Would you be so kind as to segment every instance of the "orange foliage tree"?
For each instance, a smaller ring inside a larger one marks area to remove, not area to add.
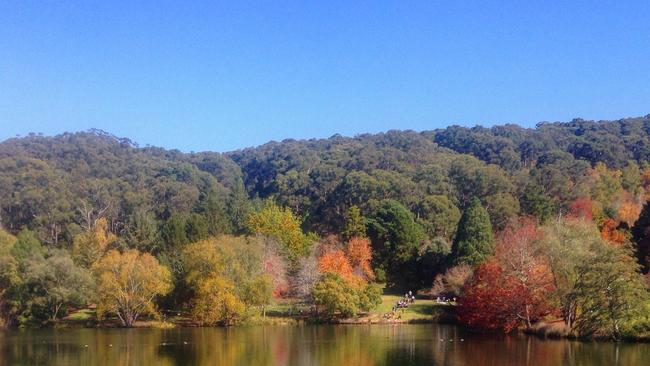
[[[374,273],[371,267],[372,251],[369,239],[361,237],[354,237],[349,240],[344,250],[340,242],[330,237],[324,240],[321,245],[323,251],[318,260],[318,269],[321,274],[334,273],[339,275],[348,282],[356,284],[363,284],[374,279]]]
[[[616,221],[611,219],[605,219],[602,225],[601,232],[601,237],[609,242],[613,244],[620,245],[624,243],[626,239],[626,237],[624,233],[617,229],[618,225]]]
[[[539,251],[536,244],[540,234],[534,221],[526,218],[508,225],[498,237],[494,256],[486,263],[478,267],[472,280],[465,286],[464,293],[460,300],[461,305],[458,315],[460,321],[468,326],[487,329],[503,329],[508,332],[523,323],[528,327],[554,310],[548,295],[554,290],[553,279],[549,266]]]
[[[637,203],[632,200],[625,200],[620,206],[617,213],[620,221],[627,223],[630,228],[638,218],[641,211],[641,205]]]
[[[369,280],[374,280],[374,273],[371,267],[372,252],[370,240],[367,238],[357,237],[353,237],[348,241],[347,248],[347,252],[350,263],[355,271]]]
[[[318,269],[321,274],[330,273],[334,273],[339,275],[346,280],[357,281],[357,277],[354,273],[352,266],[348,258],[343,250],[338,249],[336,250],[331,250],[324,253],[318,260]]]

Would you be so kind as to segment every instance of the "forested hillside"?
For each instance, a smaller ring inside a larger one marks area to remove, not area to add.
[[[521,216],[540,226],[564,216],[592,221],[603,238],[619,243],[631,243],[641,265],[647,265],[650,212],[640,213],[650,194],[650,116],[601,122],[576,120],[566,123],[540,123],[534,130],[512,125],[467,128],[456,126],[423,132],[403,131],[309,140],[287,140],[227,153],[189,153],[153,147],[139,147],[134,142],[96,130],[50,137],[35,135],[0,142],[0,228],[6,231],[6,248],[36,240],[43,251],[60,250],[70,253],[76,264],[89,270],[102,255],[89,259],[80,242],[101,242],[101,252],[111,249],[149,253],[170,270],[174,285],[187,280],[192,248],[187,245],[223,235],[233,236],[225,242],[240,246],[234,236],[259,234],[279,242],[281,248],[270,257],[265,248],[263,257],[285,269],[280,276],[273,267],[275,295],[300,293],[304,275],[311,267],[302,260],[311,256],[349,260],[364,268],[363,282],[376,278],[396,288],[406,283],[422,288],[431,286],[435,277],[454,265],[483,263],[492,253],[492,233],[506,233]],[[369,238],[371,245],[370,263],[353,259],[355,238]],[[180,307],[192,296],[178,287],[158,304]],[[331,258],[325,248],[344,247],[331,241],[348,240],[351,246]],[[15,261],[20,269],[20,255],[13,254]],[[313,283],[302,293],[311,294]],[[13,283],[5,276],[6,289]],[[199,284],[193,294],[201,293]]]
[[[419,133],[411,131],[397,131],[351,138],[336,136],[320,140],[286,140],[230,153],[189,153],[152,147],[140,148],[130,140],[95,131],[46,137],[36,135],[6,140],[0,144],[1,181],[0,218],[3,227],[14,232],[25,226],[38,230],[43,241],[55,243],[73,234],[90,219],[102,216],[109,218],[111,230],[118,234],[130,228],[136,216],[145,212],[157,220],[166,220],[173,214],[208,213],[221,219],[215,231],[240,231],[243,205],[242,179],[249,198],[272,198],[306,218],[305,228],[322,234],[340,231],[347,208],[359,204],[365,213],[372,211],[380,200],[393,199],[400,202],[413,213],[431,236],[453,237],[453,223],[437,222],[435,216],[444,216],[453,222],[472,197],[479,197],[490,213],[493,224],[500,228],[511,217],[520,213],[544,217],[567,212],[577,198],[593,198],[614,218],[618,218],[614,211],[626,201],[624,191],[636,197],[645,183],[642,176],[650,159],[650,116],[602,122],[576,120],[566,123],[541,123],[534,130],[512,125],[466,128],[457,126]],[[618,175],[618,182],[595,182],[605,180],[604,175]]]
[[[434,222],[435,217],[443,216],[453,221],[459,218],[458,209],[462,210],[472,197],[478,197],[489,210],[493,224],[501,228],[509,218],[518,214],[529,214],[545,219],[556,214],[567,213],[576,199],[594,199],[611,218],[618,219],[616,211],[625,204],[636,202],[641,189],[647,182],[642,179],[650,156],[650,117],[642,118],[598,122],[577,120],[567,123],[542,123],[535,129],[526,129],[513,125],[467,128],[456,126],[422,133],[393,131],[387,133],[346,138],[338,136],[323,140],[273,142],[265,145],[228,154],[242,169],[247,190],[254,197],[272,197],[307,217],[308,226],[320,232],[336,231],[340,227],[345,209],[351,205],[360,205],[365,213],[370,213],[378,200],[393,199],[403,203],[421,222],[431,235],[453,236],[453,231],[445,230],[456,223]],[[449,214],[439,215],[443,210]]]

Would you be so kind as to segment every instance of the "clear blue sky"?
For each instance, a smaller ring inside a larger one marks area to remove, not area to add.
[[[335,133],[350,135],[394,129],[431,129],[452,124],[473,125],[513,122],[531,126],[542,120],[607,119],[650,114],[650,1],[494,1],[488,6],[485,1],[299,1],[229,2],[143,1],[4,1],[0,2],[0,140],[33,132],[52,134],[98,128],[139,142],[187,151],[226,151],[286,138],[327,137]]]

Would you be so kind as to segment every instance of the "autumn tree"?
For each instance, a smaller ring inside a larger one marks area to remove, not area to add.
[[[463,288],[463,294],[459,299],[460,306],[457,313],[458,319],[461,323],[471,327],[485,329],[501,329],[509,331],[515,328],[520,322],[516,315],[520,309],[516,308],[510,298],[510,290],[514,288],[514,279],[510,278],[506,284],[504,281],[503,270],[497,262],[491,261],[478,266],[474,273],[472,280]]]
[[[355,275],[349,259],[344,251],[340,249],[335,250],[331,250],[324,253],[318,260],[318,269],[321,274],[334,273],[340,276],[345,280],[350,282],[359,283],[364,282],[363,278]]]
[[[581,219],[588,221],[592,221],[594,217],[594,210],[595,212],[594,202],[588,197],[581,197],[571,202],[569,208],[568,217],[572,218]]]
[[[514,285],[517,290],[513,297],[513,301],[521,305],[517,317],[525,321],[526,326],[530,327],[532,322],[551,312],[552,306],[548,294],[555,291],[555,287],[550,267],[547,259],[544,255],[538,242],[541,238],[542,234],[534,220],[530,218],[522,218],[511,221],[508,225],[498,236],[495,251],[495,258],[500,264],[506,277],[515,281]]]
[[[211,325],[218,324],[231,325],[244,312],[245,304],[235,295],[235,287],[233,283],[222,277],[213,275],[201,281],[196,289],[196,299],[191,311],[194,317],[201,325]]]
[[[89,268],[106,253],[112,245],[116,244],[118,238],[113,234],[108,231],[108,223],[105,217],[97,220],[95,225],[90,231],[86,231],[78,235],[74,238],[72,252],[75,262],[84,267]]]
[[[318,269],[318,261],[315,255],[313,254],[299,260],[296,273],[292,280],[292,292],[297,296],[301,298],[307,298],[311,296],[315,284],[321,279],[322,275]]]
[[[272,295],[275,297],[281,297],[287,295],[289,291],[288,264],[284,256],[282,256],[280,248],[276,241],[268,238],[260,238],[263,242],[264,252],[262,262],[264,272],[270,279],[272,287]]]
[[[452,257],[455,263],[460,264],[464,263],[472,265],[484,262],[488,256],[492,254],[494,241],[490,217],[478,198],[473,198],[463,214],[459,222],[457,231],[452,248]]]
[[[372,252],[371,244],[369,239],[360,237],[351,237],[348,241],[346,250],[349,262],[355,273],[363,277],[368,280],[373,280],[375,276],[371,266]]]
[[[274,287],[273,278],[265,273],[264,262],[265,243],[261,238],[248,238],[223,235],[187,245],[183,252],[183,261],[186,271],[185,281],[194,292],[192,300],[192,313],[195,319],[203,324],[224,324],[229,325],[245,316],[247,310],[253,307],[259,308],[264,313],[264,306],[270,302]]]
[[[642,206],[633,199],[628,193],[622,196],[620,204],[616,213],[618,220],[627,224],[628,228],[632,226],[638,218],[642,208]]]
[[[470,265],[464,264],[458,265],[448,269],[443,273],[436,275],[433,284],[431,292],[432,296],[439,296],[443,295],[457,297],[461,295],[465,286],[472,277],[473,273],[473,269]]]
[[[601,226],[601,237],[611,243],[617,245],[621,245],[626,242],[627,238],[624,232],[618,229],[618,225],[616,221],[612,219],[605,219]]]
[[[343,317],[352,317],[357,315],[359,311],[368,311],[374,308],[381,303],[381,289],[376,285],[359,286],[346,280],[338,274],[333,272],[327,272],[315,285],[312,294],[315,304],[325,313],[323,314],[331,318],[337,314]]]
[[[111,250],[93,265],[92,269],[96,279],[97,287],[97,315],[101,320],[108,312],[117,315],[122,325],[130,328],[142,314],[158,316],[155,301],[156,297],[164,295],[171,290],[171,275],[168,269],[160,264],[154,257],[147,253],[141,253],[136,250],[128,250],[122,253],[116,250]]]
[[[284,253],[290,261],[294,261],[307,254],[314,241],[314,237],[303,233],[300,219],[288,208],[282,207],[271,201],[267,201],[262,209],[249,215],[248,225],[249,229],[252,233],[264,235],[277,240],[282,246]]]
[[[553,304],[548,295],[555,290],[552,274],[546,260],[537,244],[540,235],[534,222],[528,218],[510,223],[498,237],[494,255],[488,263],[482,265],[476,270],[472,279],[465,289],[460,301],[461,307],[458,319],[470,326],[490,329],[497,328],[509,331],[522,324],[528,327],[553,311]]]

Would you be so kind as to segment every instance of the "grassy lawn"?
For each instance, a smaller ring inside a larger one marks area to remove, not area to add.
[[[397,310],[393,318],[386,318],[385,315],[391,312],[393,305],[402,299],[402,295],[384,294],[380,305],[372,311],[366,314],[361,314],[355,319],[344,319],[343,323],[372,323],[395,322],[432,322],[447,317],[453,305],[441,304],[429,299],[418,299],[407,308]],[[301,320],[313,321],[310,305],[296,299],[277,299],[266,307],[266,317],[256,312],[246,319],[245,324],[296,324]],[[170,313],[159,321],[144,318],[139,322],[139,326],[167,328],[173,326],[191,326],[195,324],[187,314]],[[96,320],[95,309],[81,309],[72,313],[61,321],[62,325],[72,326],[85,324]],[[118,325],[117,319],[107,319],[107,324]]]
[[[95,312],[94,310],[85,308],[86,309],[81,309],[72,313],[63,319],[66,321],[75,322],[84,322],[95,318]]]
[[[403,298],[401,295],[391,294],[384,294],[380,305],[375,309],[367,314],[360,314],[359,319],[348,319],[343,322],[361,322],[365,323],[370,322],[374,323],[391,321],[408,322],[431,322],[445,317],[448,315],[452,305],[435,303],[435,301],[428,299],[418,299],[407,308],[398,310],[393,318],[389,319],[385,318],[384,315],[391,312],[393,305]],[[309,314],[310,309],[309,306],[294,299],[284,299],[280,300],[276,300],[266,308],[266,315],[267,321],[278,322],[289,322],[301,317],[300,310],[305,315]]]
[[[431,321],[446,313],[449,309],[450,305],[442,304],[437,304],[435,301],[427,299],[418,299],[407,308],[397,310],[395,317],[402,321]],[[386,294],[382,296],[382,302],[377,308],[366,316],[374,322],[383,319],[383,314],[390,313],[394,304],[403,299],[402,295],[392,295]]]

